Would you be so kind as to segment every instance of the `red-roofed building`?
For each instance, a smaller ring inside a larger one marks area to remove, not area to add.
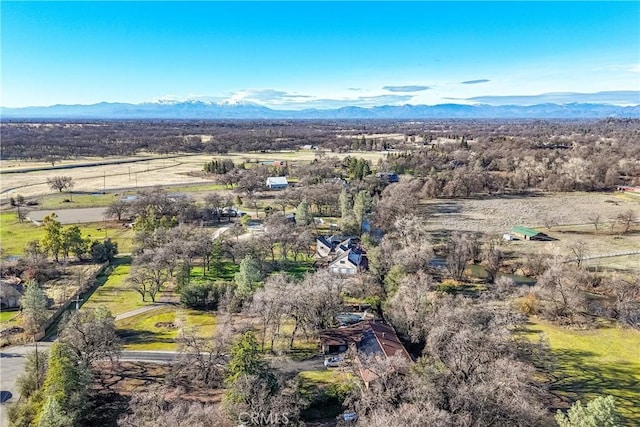
[[[320,342],[325,354],[344,352],[351,347],[358,351],[357,362],[361,377],[367,385],[377,377],[366,367],[366,360],[370,358],[382,358],[399,357],[409,362],[414,361],[399,339],[393,327],[380,321],[368,320],[348,326],[325,330],[319,334]]]

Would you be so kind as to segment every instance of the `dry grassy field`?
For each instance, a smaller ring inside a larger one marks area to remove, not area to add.
[[[499,239],[514,226],[521,225],[541,231],[558,240],[545,242],[535,241],[518,241],[502,242],[505,249],[515,255],[523,256],[538,252],[556,253],[566,255],[571,253],[571,247],[582,241],[585,246],[585,255],[599,255],[631,250],[640,250],[640,224],[636,224],[630,233],[621,234],[619,225],[615,225],[615,219],[618,214],[630,209],[640,213],[640,198],[621,193],[561,193],[514,197],[502,197],[482,199],[432,199],[424,203],[428,228],[434,232],[456,230],[482,233]],[[588,265],[595,267],[623,269],[640,269],[640,255],[615,258],[606,258],[589,261]],[[597,234],[590,218],[596,213],[600,214],[602,223]],[[552,218],[558,223],[549,230],[544,226],[545,218]]]
[[[33,197],[53,193],[47,184],[47,178],[62,175],[71,176],[75,183],[74,192],[97,192],[163,185],[198,184],[211,183],[212,180],[197,176],[193,176],[189,173],[202,171],[204,163],[214,158],[221,159],[230,159],[237,163],[249,161],[274,160],[289,160],[303,163],[312,161],[316,157],[317,151],[254,153],[231,153],[224,155],[186,155],[164,157],[145,154],[135,157],[114,158],[112,163],[105,165],[95,165],[87,167],[76,167],[68,169],[51,169],[51,164],[43,162],[3,161],[0,171],[27,169],[38,169],[17,173],[9,173],[0,175],[0,201],[5,202],[12,196],[20,194],[26,197]],[[374,163],[386,154],[383,152],[353,152],[349,153],[326,153],[341,158],[350,155],[364,158]],[[105,160],[101,159],[86,158],[77,160],[67,160],[57,163],[56,166],[79,166]],[[153,159],[134,162],[129,161],[149,158]]]

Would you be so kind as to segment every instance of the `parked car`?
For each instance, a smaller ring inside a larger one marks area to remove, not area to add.
[[[224,217],[237,217],[239,214],[237,210],[233,208],[223,208],[221,214]]]
[[[344,358],[341,356],[333,356],[325,359],[324,364],[324,366],[328,368],[331,367],[337,367],[341,365],[344,361]]]
[[[356,412],[346,412],[342,414],[342,417],[344,421],[357,421],[358,417],[358,416]]]

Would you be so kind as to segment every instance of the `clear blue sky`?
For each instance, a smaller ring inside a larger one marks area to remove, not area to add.
[[[626,104],[640,104],[640,2],[585,2],[553,3],[496,2],[398,3],[286,2],[276,3],[166,2],[42,3],[1,1],[1,105],[8,107],[61,104],[85,104],[103,101],[140,103],[160,99],[195,99],[255,102],[275,108],[332,107],[351,105],[466,103],[470,102],[511,103],[598,101]]]

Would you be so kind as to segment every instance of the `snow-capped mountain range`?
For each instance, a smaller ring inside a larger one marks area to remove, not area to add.
[[[0,107],[0,116],[1,120],[20,119],[195,119],[201,120],[234,119],[444,119],[482,119],[499,118],[504,119],[527,118],[554,118],[561,119],[618,117],[623,118],[640,118],[640,106],[620,106],[607,104],[585,103],[555,104],[549,103],[526,106],[514,105],[502,105],[498,106],[483,104],[472,105],[454,104],[424,105],[385,105],[367,108],[354,106],[330,109],[279,110],[244,101],[228,100],[219,102],[198,100],[178,100],[163,99],[156,101],[137,104],[104,102],[88,105],[57,105],[41,107],[8,108]]]

